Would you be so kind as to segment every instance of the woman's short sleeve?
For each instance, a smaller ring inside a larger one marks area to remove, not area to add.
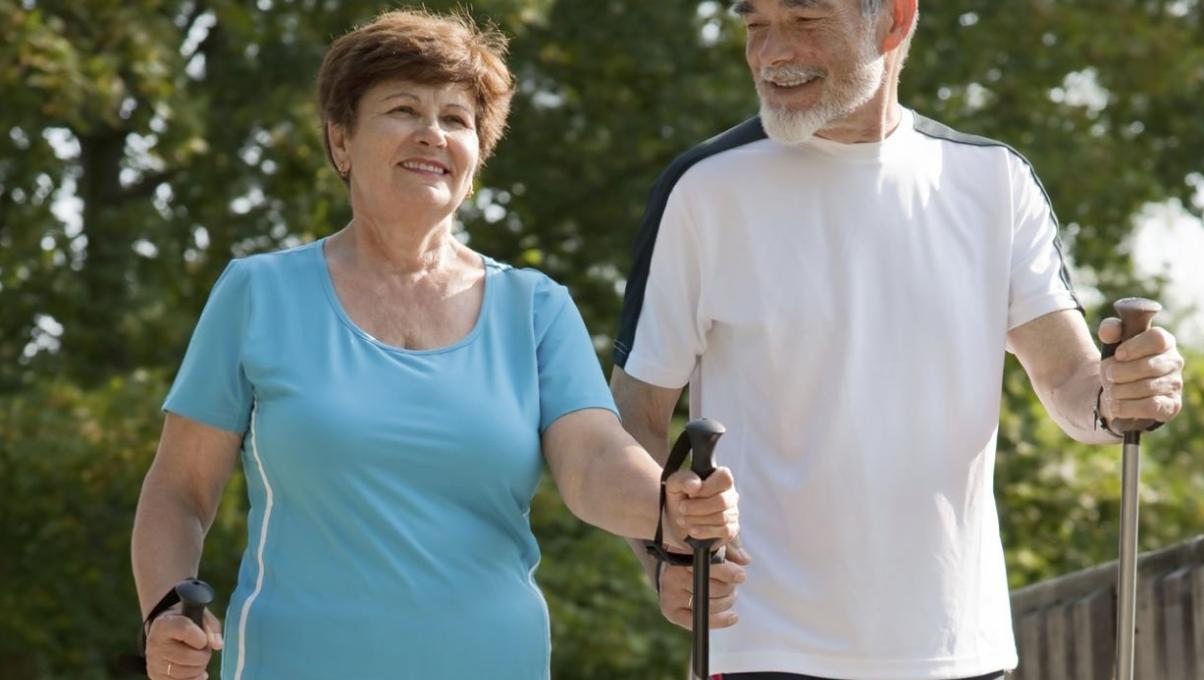
[[[244,262],[233,260],[217,280],[195,328],[183,361],[162,409],[223,430],[244,434],[248,426],[253,399],[253,393],[243,365],[243,348],[250,316],[250,294],[248,273]]]
[[[618,413],[584,322],[566,288],[549,280],[536,295],[534,316],[539,376],[540,406],[540,433],[544,431],[562,415],[588,408],[603,408]]]

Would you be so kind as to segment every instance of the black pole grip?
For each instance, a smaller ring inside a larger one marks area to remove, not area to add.
[[[715,463],[714,450],[719,439],[725,432],[723,425],[716,421],[706,418],[700,418],[691,421],[687,424],[685,430],[689,439],[692,451],[691,464],[691,470],[703,480],[707,479],[714,471],[716,467]]]
[[[213,588],[203,581],[193,578],[184,580],[175,586],[175,591],[181,602],[183,614],[204,631],[204,610],[214,600],[215,594]]]

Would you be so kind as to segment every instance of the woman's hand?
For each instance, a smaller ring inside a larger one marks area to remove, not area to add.
[[[183,615],[177,607],[165,612],[153,621],[147,636],[146,652],[147,674],[150,680],[204,680],[208,678],[207,667],[213,651],[222,649],[221,621],[207,609],[204,614],[205,631],[201,629],[191,620]]]
[[[732,541],[739,532],[738,507],[738,496],[731,471],[725,467],[719,467],[703,481],[691,470],[681,470],[672,474],[666,481],[666,523],[665,530],[670,544],[683,547],[687,536],[697,539],[714,539],[716,548]]]

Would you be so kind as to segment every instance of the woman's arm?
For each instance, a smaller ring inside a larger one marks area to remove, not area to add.
[[[204,536],[213,522],[223,489],[236,463],[242,439],[241,435],[212,427],[168,412],[155,458],[144,480],[136,512],[132,540],[132,565],[143,618],[160,599],[181,580],[197,574]],[[156,619],[147,640],[147,672],[152,679],[202,677],[212,649],[221,648],[220,623],[213,614],[206,612],[206,631],[202,632],[178,612],[170,611]]]
[[[583,409],[558,418],[543,434],[544,454],[561,495],[569,509],[582,520],[620,536],[652,538],[658,517],[661,466],[625,431],[613,412],[602,409]],[[666,533],[678,541],[687,534],[699,538],[713,538],[724,544],[734,538],[738,530],[737,499],[730,470],[721,467],[704,482],[687,469],[673,474],[666,483]]]
[[[222,491],[237,461],[241,440],[240,435],[206,425],[168,412],[155,458],[144,480],[136,512],[132,540],[132,565],[142,612],[144,617],[166,592],[184,578],[197,575],[203,539],[215,516]]]

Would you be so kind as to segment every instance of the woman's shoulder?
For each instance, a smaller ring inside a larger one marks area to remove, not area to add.
[[[483,255],[488,276],[497,281],[505,287],[515,289],[531,299],[537,309],[548,305],[559,306],[569,297],[568,289],[545,273],[533,267],[516,267]]]
[[[308,277],[317,262],[315,250],[321,247],[320,240],[276,250],[235,256],[231,258],[222,277],[244,285],[260,285],[272,281],[288,284],[293,283],[300,277]]]

